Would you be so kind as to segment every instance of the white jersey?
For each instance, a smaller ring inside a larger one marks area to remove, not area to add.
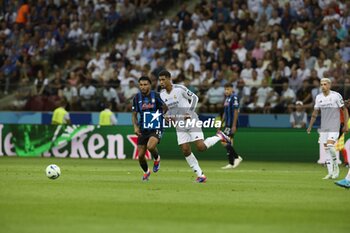
[[[184,121],[184,114],[190,114],[192,119],[198,120],[198,117],[195,111],[196,106],[198,102],[198,97],[184,86],[182,85],[173,85],[170,94],[164,88],[160,93],[160,97],[168,107],[168,111],[167,115],[171,116],[173,120],[178,121]],[[180,126],[176,126],[177,134],[177,140],[179,145],[199,140],[203,140],[204,136],[201,128],[191,127],[189,128],[185,127],[181,128]]]
[[[170,93],[169,93],[164,89],[160,92],[160,96],[161,98],[165,103],[170,110],[183,108],[188,109],[192,111],[194,111],[195,106],[192,106],[189,101],[192,101],[192,96],[196,94],[193,93],[184,86],[175,84],[172,89]]]
[[[321,111],[321,126],[320,130],[326,132],[338,132],[340,128],[340,108],[344,107],[344,102],[342,97],[339,93],[334,91],[330,91],[330,93],[326,96],[322,93],[318,94],[316,97],[315,104],[314,108]]]
[[[186,114],[190,114],[192,119],[198,119],[198,117],[196,113],[195,114],[195,109],[198,102],[198,97],[192,92],[185,87],[186,86],[174,84],[170,93],[169,93],[164,89],[160,92],[160,96],[168,108],[168,115],[173,116],[171,117],[175,120],[180,121],[184,120],[185,113]]]

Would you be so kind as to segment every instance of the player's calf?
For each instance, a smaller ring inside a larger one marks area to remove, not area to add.
[[[198,151],[202,152],[206,150],[207,150],[207,146],[204,144],[204,140],[199,140],[195,142],[196,147]]]

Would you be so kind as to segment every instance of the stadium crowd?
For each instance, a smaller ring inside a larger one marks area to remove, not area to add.
[[[114,45],[98,48],[102,28],[111,33],[110,23],[128,17],[146,17],[152,9],[147,7],[152,1],[143,0],[135,1],[61,1],[60,7],[52,1],[41,1],[30,16],[31,21],[23,23],[16,23],[14,5],[9,5],[0,25],[0,39],[6,42],[0,44],[0,84],[17,78],[20,85],[26,85],[31,79],[35,85],[35,90],[20,91],[14,104],[15,108],[40,110],[34,100],[39,96],[44,96],[48,99],[67,98],[71,110],[97,111],[101,102],[112,101],[116,111],[130,111],[132,98],[138,91],[136,79],[142,75],[148,75],[153,81],[153,88],[157,89],[157,74],[165,68],[172,74],[173,82],[185,85],[200,97],[200,111],[205,112],[221,112],[223,105],[223,85],[228,82],[232,83],[240,101],[242,112],[281,113],[292,112],[296,101],[301,101],[304,109],[311,109],[315,97],[320,91],[320,78],[327,77],[332,80],[333,88],[346,98],[350,98],[350,35],[350,2],[343,0],[263,0],[201,1],[191,12],[184,3],[180,11],[171,17],[164,17],[151,26],[144,26],[143,30],[126,41],[118,36]],[[54,56],[53,61],[36,58],[48,56],[53,48],[63,50],[67,45],[86,46],[95,51],[94,55],[88,54],[77,62],[72,57],[66,60],[63,68],[56,69],[53,80],[47,80],[48,65],[56,63],[63,56]],[[7,75],[14,69],[21,75],[15,77]],[[133,7],[135,14],[125,13]],[[63,9],[70,9],[70,15]],[[51,25],[61,25],[55,29]],[[53,104],[49,100],[48,109]],[[124,4],[134,5],[128,8]],[[40,67],[35,61],[41,61]],[[41,32],[44,24],[46,29]],[[28,35],[33,35],[29,41]],[[146,7],[139,7],[144,3]],[[30,95],[34,96],[28,101]]]
[[[96,51],[100,44],[115,38],[120,32],[129,28],[140,22],[144,22],[146,18],[153,14],[154,10],[162,7],[166,1],[158,0],[113,1],[107,0],[37,0],[20,0],[16,1],[4,0],[0,2],[0,96],[5,95],[21,86],[25,86],[35,83],[38,88],[30,95],[40,95],[44,93],[41,86],[45,86],[50,82],[41,83],[41,76],[46,77],[64,61],[73,58],[72,66],[77,58],[88,51]],[[21,98],[24,102],[27,96],[20,92]]]

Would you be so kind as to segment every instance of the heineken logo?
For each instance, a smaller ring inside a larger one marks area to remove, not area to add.
[[[115,129],[111,130],[114,133],[109,133],[98,126],[81,126],[77,125],[65,126],[41,125],[0,125],[0,156],[41,156],[45,157],[96,158],[119,159],[125,159],[126,155],[124,150],[125,146],[125,141],[123,135],[119,133],[115,133]],[[137,137],[134,135],[126,135],[126,137],[133,147],[134,151],[133,158],[137,158]]]

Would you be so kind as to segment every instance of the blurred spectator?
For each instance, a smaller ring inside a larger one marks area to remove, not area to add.
[[[34,82],[34,95],[42,95],[44,94],[44,90],[46,89],[48,84],[48,80],[45,76],[42,70],[39,70],[37,74],[37,77]]]
[[[62,97],[63,95],[63,81],[61,76],[61,72],[60,71],[56,71],[55,74],[54,79],[49,82],[48,87],[48,94],[51,96],[57,96]]]
[[[288,80],[289,84],[289,86],[294,92],[295,93],[301,88],[303,80],[303,74],[298,75],[298,70],[294,69],[292,69],[291,74],[291,75]]]
[[[244,95],[241,101],[242,110],[245,112],[250,112],[255,110],[255,104],[257,100],[257,95],[256,97],[257,92],[257,88],[256,87],[252,87],[250,90],[250,91],[249,95]]]
[[[271,100],[276,97],[272,88],[268,86],[268,84],[266,80],[263,80],[262,82],[262,86],[258,88],[254,102],[253,102],[246,106],[252,111],[261,112],[265,112],[267,109],[267,107],[271,107]]]
[[[151,9],[152,1],[150,0],[139,0],[137,1],[136,2],[136,10],[138,18],[141,21],[146,20],[152,13],[152,7]]]
[[[87,65],[87,69],[89,69],[92,75],[92,77],[94,80],[98,80],[99,79],[102,72],[105,67],[105,63],[104,59],[99,52],[97,54],[96,52],[96,57],[90,60],[88,64]]]
[[[19,9],[18,8],[17,16],[15,21],[20,27],[24,27],[27,22],[29,21],[30,15],[30,7],[27,0],[23,0],[21,5]]]
[[[102,70],[99,81],[101,82],[99,83],[108,83],[108,81],[112,79],[112,77],[117,75],[115,70],[112,65],[109,59],[106,59],[105,62],[105,64]]]
[[[23,79],[20,81],[20,85],[23,87],[18,90],[17,90],[15,94],[15,98],[12,102],[10,108],[12,110],[21,110],[24,108],[32,94],[32,87],[30,87],[29,83],[29,79]]]
[[[203,109],[203,111],[215,112],[219,112],[221,111],[223,107],[224,94],[224,88],[221,84],[219,80],[214,80],[213,83],[213,87],[209,88],[209,89],[207,92],[207,94],[203,102],[204,105],[202,105]]]
[[[282,85],[282,92],[277,105],[275,108],[275,112],[280,113],[284,113],[288,108],[288,112],[291,112],[291,104],[295,102],[296,96],[295,92],[290,88],[288,82],[284,82]]]
[[[316,57],[312,56],[311,57],[310,50],[306,50],[304,53],[304,59],[305,65],[307,69],[312,70],[314,67],[317,60]]]
[[[96,93],[96,89],[95,87],[91,85],[91,81],[88,79],[87,78],[84,82],[84,86],[81,87],[79,91],[79,95],[81,99],[81,101],[80,103],[83,110],[88,111],[97,110],[95,109],[96,103],[96,102],[94,98]]]
[[[277,71],[276,73],[275,71],[275,77],[273,78],[271,83],[274,90],[278,95],[281,95],[283,88],[282,89],[283,83],[287,82],[288,84],[288,79],[286,77],[282,76],[281,72]]]
[[[321,91],[320,80],[321,79],[313,79],[311,94],[313,102],[316,100],[316,96],[321,93],[322,89]]]
[[[304,61],[300,61],[299,64],[299,68],[297,69],[297,73],[298,79],[301,79],[302,81],[306,79],[310,76],[311,72],[309,68],[307,68]]]
[[[104,101],[102,102],[108,101],[106,102],[112,103],[112,109],[116,111],[121,111],[123,110],[120,105],[121,104],[120,101],[117,91],[113,87],[106,85],[104,85],[103,93]]]
[[[80,78],[78,74],[76,72],[72,71],[69,74],[69,76],[67,80],[67,84],[68,83],[72,86],[78,87],[80,83]]]
[[[307,115],[305,111],[304,112],[303,103],[302,101],[297,101],[295,104],[295,111],[290,114],[290,122],[292,127],[295,128],[306,128],[307,120]]]
[[[276,25],[274,24],[280,25],[281,21],[281,19],[278,15],[278,14],[277,10],[273,10],[271,16],[271,17],[268,21],[268,25],[272,26]]]
[[[258,75],[256,70],[253,70],[252,73],[252,78],[250,79],[245,80],[245,85],[250,88],[253,87],[257,87],[257,88],[261,86],[262,81],[263,80],[258,78]]]
[[[345,43],[346,42],[340,42],[340,46],[339,53],[341,57],[344,62],[350,62],[350,42],[347,46]]]
[[[251,61],[246,61],[245,66],[245,68],[241,71],[241,75],[240,78],[242,78],[245,82],[246,84],[247,80],[251,80],[252,78],[252,76],[253,70]]]
[[[312,96],[310,92],[310,89],[308,80],[304,80],[302,84],[302,87],[298,90],[296,94],[297,98],[297,100],[301,101],[305,105],[309,108],[311,107],[312,100]]]
[[[118,3],[119,11],[123,20],[129,22],[130,22],[136,19],[135,5],[128,0],[121,1],[123,2]]]
[[[132,104],[132,100],[135,95],[139,92],[139,90],[136,85],[134,80],[130,80],[129,83],[129,85],[125,88],[124,93],[125,101],[126,105],[126,109],[127,111],[131,111]]]
[[[63,89],[62,94],[65,99],[66,99],[70,110],[77,110],[78,95],[78,91],[77,88],[69,83],[67,83],[65,88]]]
[[[73,42],[76,44],[81,44],[84,38],[83,35],[83,31],[79,26],[78,22],[74,22],[71,24],[71,28],[68,34],[68,38]]]

